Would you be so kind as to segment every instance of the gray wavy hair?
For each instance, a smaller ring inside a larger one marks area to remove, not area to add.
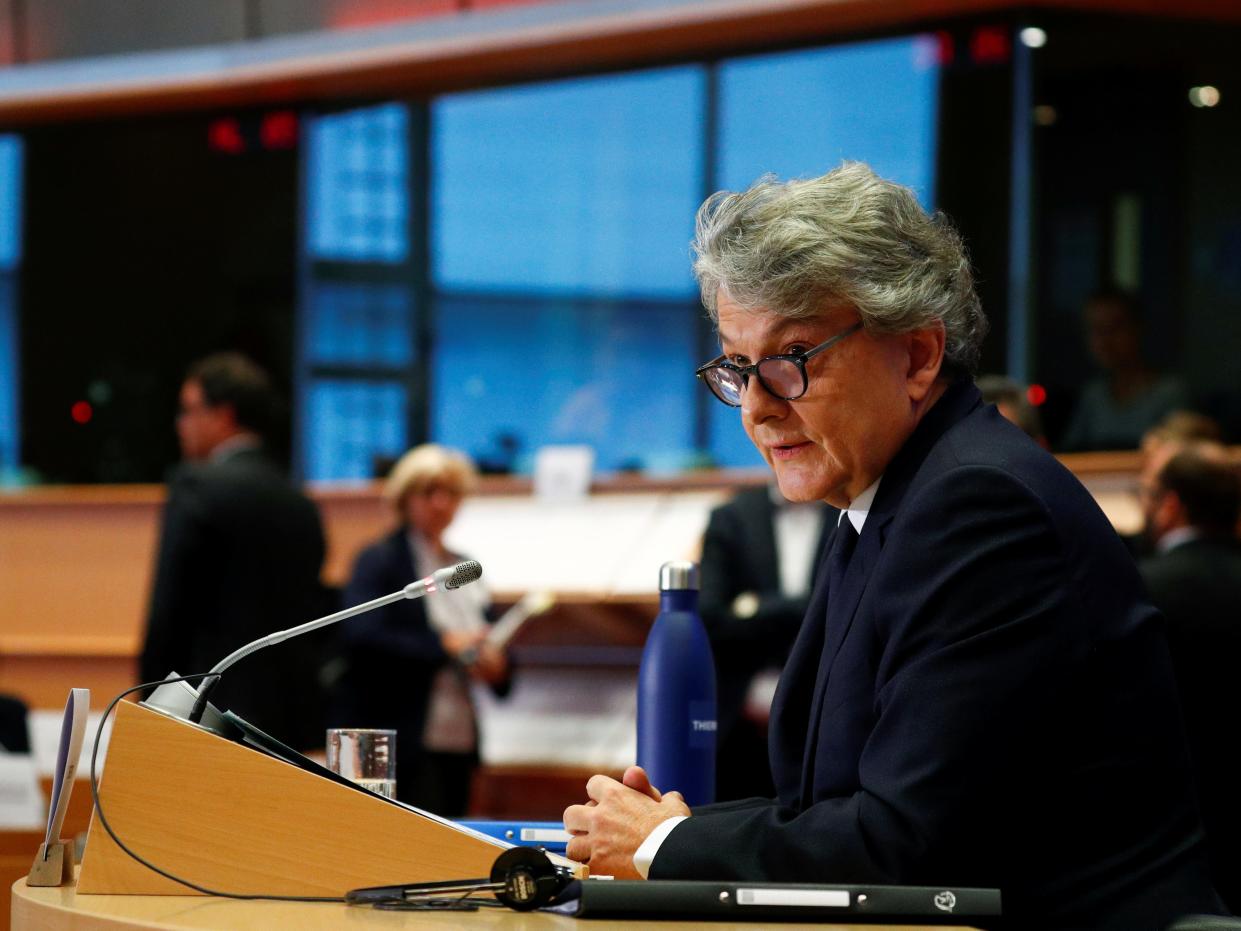
[[[706,309],[717,320],[717,294],[721,290],[743,307],[758,308],[793,318],[812,318],[822,313],[828,302],[842,300],[856,307],[867,330],[891,333],[907,332],[942,321],[946,331],[945,372],[969,375],[976,370],[980,346],[989,326],[975,291],[970,264],[961,238],[943,214],[927,215],[909,188],[880,178],[865,164],[847,162],[819,178],[781,182],[767,175],[743,193],[717,192],[697,211],[694,270]]]

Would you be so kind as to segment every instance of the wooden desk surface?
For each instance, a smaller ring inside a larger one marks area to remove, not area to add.
[[[300,931],[335,931],[342,928],[377,929],[410,927],[500,929],[504,931],[549,931],[578,928],[588,931],[609,931],[622,928],[644,931],[684,931],[690,924],[674,921],[621,922],[593,920],[579,925],[576,919],[556,915],[485,908],[475,912],[426,913],[381,911],[328,903],[297,903],[237,901],[188,896],[77,895],[74,887],[36,888],[26,886],[24,878],[12,885],[12,928],[17,931],[24,929],[90,931],[118,931],[122,929],[225,929],[229,931],[268,931],[273,928],[296,928]],[[771,923],[735,923],[712,922],[710,928],[755,930],[764,928],[781,929],[814,928],[820,931],[866,931],[880,926]],[[888,925],[886,931],[931,931],[924,926]],[[937,931],[966,931],[970,929],[938,927]]]

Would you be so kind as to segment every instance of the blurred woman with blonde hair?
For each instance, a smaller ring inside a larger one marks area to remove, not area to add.
[[[332,717],[336,726],[394,728],[397,732],[397,799],[447,817],[462,816],[467,811],[472,773],[478,762],[478,728],[470,690],[471,681],[484,682],[500,693],[508,686],[508,662],[504,654],[487,643],[489,597],[482,581],[423,599],[401,601],[360,616],[343,626],[342,638],[347,667],[338,684]],[[345,591],[345,604],[357,604],[397,591],[409,582],[467,558],[447,548],[443,538],[463,499],[476,486],[476,469],[464,454],[431,443],[409,450],[394,466],[384,488],[384,496],[394,509],[399,527],[360,553]]]

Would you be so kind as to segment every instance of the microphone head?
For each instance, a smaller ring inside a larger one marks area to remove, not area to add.
[[[480,563],[473,560],[468,560],[442,571],[450,573],[443,584],[445,589],[452,590],[477,581],[482,576],[482,568]]]

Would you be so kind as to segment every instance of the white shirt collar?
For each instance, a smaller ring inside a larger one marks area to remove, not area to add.
[[[878,479],[856,497],[842,513],[841,520],[847,515],[857,533],[860,535],[879,486],[883,476]]]
[[[241,451],[260,448],[261,441],[257,434],[249,432],[242,432],[234,435],[218,444],[211,452],[208,457],[210,462],[217,463],[225,461]]]
[[[1165,553],[1179,546],[1201,537],[1202,533],[1198,528],[1191,526],[1182,526],[1169,531],[1158,540],[1156,547],[1158,553]]]

